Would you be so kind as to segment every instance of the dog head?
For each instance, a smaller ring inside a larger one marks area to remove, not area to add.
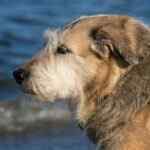
[[[115,86],[121,75],[126,71],[128,67],[138,63],[143,60],[148,51],[150,35],[149,33],[149,29],[141,23],[134,19],[130,17],[124,16],[115,16],[99,16],[83,17],[77,20],[66,26],[61,30],[47,31],[45,35],[45,44],[39,54],[35,56],[29,61],[14,72],[14,76],[18,84],[20,84],[24,91],[38,96],[45,100],[50,100],[83,97],[85,98],[88,94],[90,95],[91,91],[96,90],[99,96],[109,94]]]

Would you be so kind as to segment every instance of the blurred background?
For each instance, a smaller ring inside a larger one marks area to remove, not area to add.
[[[3,126],[8,128],[4,130],[9,130],[13,131],[14,128],[18,131],[20,126],[17,126],[15,121],[19,118],[15,117],[18,115],[16,111],[21,108],[21,113],[27,117],[30,121],[39,116],[31,116],[30,114],[26,114],[26,109],[23,108],[29,105],[29,108],[33,106],[30,104],[21,105],[20,102],[14,105],[16,103],[16,99],[21,93],[18,87],[15,83],[12,78],[12,72],[18,65],[23,63],[31,57],[35,53],[39,50],[42,45],[42,40],[43,32],[48,28],[54,28],[61,27],[76,18],[83,15],[106,14],[121,14],[130,15],[135,17],[143,21],[148,25],[150,22],[150,0],[0,0],[0,101],[1,99],[0,108],[0,133],[4,131],[0,138],[0,149],[5,150],[43,150],[85,150],[93,148],[93,145],[91,145],[84,134],[74,125],[73,121],[69,121],[69,123],[65,123],[70,119],[66,120],[62,123],[52,123],[49,129],[45,131],[39,132],[35,131],[34,134],[30,134],[29,132],[17,132],[9,134],[9,132],[5,132],[1,125],[3,121]],[[57,113],[53,108],[49,115],[53,114],[54,118]],[[65,115],[68,113],[63,111],[65,111],[65,106],[60,106]],[[36,106],[41,112],[44,106]],[[60,112],[61,116],[56,116],[60,119],[62,117],[62,112]],[[12,119],[12,115],[14,120],[10,123],[9,119]],[[43,113],[50,113],[48,111]],[[13,121],[13,128],[11,125]],[[46,105],[47,109],[50,108]],[[8,109],[10,110],[8,114]],[[14,112],[16,113],[14,116]],[[45,118],[45,114],[43,115]]]

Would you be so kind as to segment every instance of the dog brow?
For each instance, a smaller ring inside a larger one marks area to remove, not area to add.
[[[60,29],[57,29],[53,30],[49,29],[45,31],[44,35],[44,39],[46,44],[46,48],[50,51],[52,51],[56,49],[62,42],[61,37],[61,33]]]

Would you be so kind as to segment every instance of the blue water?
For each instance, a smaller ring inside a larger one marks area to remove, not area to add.
[[[78,17],[82,15],[105,14],[124,14],[133,16],[138,18],[145,22],[146,24],[150,23],[150,0],[0,0],[0,100],[16,99],[14,98],[21,93],[14,81],[13,82],[11,72],[20,64],[24,62],[32,56],[41,47],[42,43],[42,33],[49,27],[53,28],[60,27],[67,23],[73,19]],[[65,125],[58,128],[53,127],[49,132],[31,135],[23,135],[25,134],[17,135],[0,137],[0,150],[23,150],[27,149],[32,150],[74,150],[86,150],[91,148],[88,141],[82,133],[74,126],[69,126]]]

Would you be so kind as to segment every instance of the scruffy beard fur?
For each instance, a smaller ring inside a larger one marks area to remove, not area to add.
[[[75,21],[62,30],[53,31],[49,30],[46,34],[46,44],[40,53],[34,57],[28,62],[21,67],[30,72],[28,78],[24,79],[22,86],[25,92],[37,95],[42,101],[53,101],[57,99],[71,99],[72,105],[77,104],[76,113],[76,117],[81,125],[86,131],[91,140],[98,145],[102,146],[104,150],[149,150],[149,144],[146,145],[148,148],[144,148],[142,144],[145,142],[145,137],[150,138],[150,134],[144,137],[143,131],[139,134],[143,134],[141,139],[137,136],[143,143],[140,145],[137,144],[138,138],[131,139],[129,133],[130,127],[134,129],[141,128],[135,123],[137,113],[145,111],[144,107],[148,105],[149,101],[149,93],[146,91],[147,98],[144,93],[149,82],[149,74],[140,69],[146,67],[147,70],[150,63],[144,64],[146,59],[150,58],[150,32],[148,27],[131,17],[125,16],[105,16],[101,16],[85,17]],[[58,48],[63,46],[67,47],[67,50],[71,50],[71,52],[58,52]],[[138,86],[134,85],[140,81],[141,81]],[[135,66],[142,65],[141,68]],[[135,94],[132,88],[136,90]],[[141,76],[143,72],[145,75]],[[133,143],[135,139],[136,144]],[[133,132],[137,134],[136,131]]]
[[[25,66],[30,68],[31,72],[30,77],[27,82],[24,83],[25,90],[26,89],[31,88],[27,91],[32,93],[32,92],[36,95],[42,100],[46,100],[53,101],[53,100],[61,98],[62,99],[72,97],[70,98],[75,98],[81,95],[83,89],[83,85],[86,81],[84,80],[88,80],[90,72],[88,70],[88,66],[84,62],[81,57],[77,56],[75,56],[70,53],[66,55],[59,55],[55,54],[56,49],[60,44],[61,46],[61,40],[59,37],[59,31],[55,31],[49,30],[46,33],[46,45],[44,49],[37,55],[31,61],[32,66]]]

